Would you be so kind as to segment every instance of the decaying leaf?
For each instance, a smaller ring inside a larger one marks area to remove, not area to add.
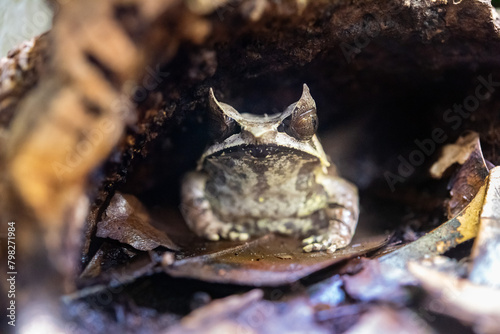
[[[194,311],[182,320],[180,326],[171,329],[168,333],[185,333],[191,330],[194,332],[207,331],[207,333],[215,333],[237,331],[238,327],[237,323],[232,322],[232,316],[243,310],[248,308],[262,300],[263,294],[262,290],[257,290],[257,289],[240,296],[233,296],[220,300],[215,301],[204,307]]]
[[[310,301],[318,308],[325,308],[326,305],[328,310],[329,309],[338,305],[342,303],[345,299],[345,293],[342,288],[342,281],[339,274],[332,277],[322,281],[313,285],[308,288],[308,293]]]
[[[408,292],[401,286],[410,282],[412,277],[407,277],[406,272],[402,269],[384,266],[377,260],[373,260],[366,263],[361,271],[353,276],[347,275],[343,275],[344,286],[348,295],[363,302],[369,302],[375,300],[382,300],[397,303],[404,303],[409,299]]]
[[[330,332],[316,322],[314,316],[314,309],[304,300],[299,298],[284,304],[263,300],[263,292],[259,290],[253,290],[241,296],[232,296],[214,301],[206,306],[196,310],[184,318],[179,325],[165,332],[169,334],[192,333],[209,333],[218,334],[241,333],[264,334],[287,333],[304,333],[325,334]]]
[[[80,278],[93,278],[99,276],[104,271],[112,267],[116,267],[128,261],[137,255],[137,251],[131,250],[124,246],[122,247],[114,247],[106,242],[103,243],[94,256],[86,266],[82,273],[81,272]]]
[[[459,244],[476,237],[479,226],[479,217],[484,199],[486,186],[483,185],[478,192],[470,204],[456,216],[417,240],[397,250],[378,259],[384,265],[388,265],[392,267],[404,268],[410,260],[416,260],[428,256],[440,255]]]
[[[473,133],[464,138],[458,140],[458,144],[452,145],[445,149],[445,154],[433,168],[438,168],[439,172],[433,171],[434,175],[440,176],[445,169],[455,162],[460,161],[464,163],[455,184],[460,190],[467,186],[471,188],[475,197],[471,200],[461,201],[460,205],[455,205],[454,209],[468,203],[457,215],[430,232],[415,241],[404,246],[367,264],[362,272],[352,277],[345,277],[346,289],[350,295],[365,300],[379,299],[390,300],[404,300],[407,296],[406,291],[400,287],[405,284],[415,284],[415,280],[408,272],[406,267],[409,262],[442,254],[462,243],[475,237],[478,233],[480,221],[480,214],[484,205],[487,186],[490,182],[489,176],[482,178],[487,169],[481,153],[477,134]],[[451,196],[457,196],[464,192],[456,192]],[[475,171],[470,175],[466,174],[470,170]],[[458,154],[457,158],[452,154]]]
[[[500,288],[500,167],[494,167],[490,173],[480,219],[480,225],[478,235],[475,241],[472,254],[472,265],[469,277],[471,281],[477,284],[482,284]]]
[[[414,279],[407,273],[406,266],[409,261],[442,254],[448,250],[476,236],[479,222],[479,215],[483,203],[486,186],[483,186],[477,194],[473,201],[458,215],[417,240],[390,253],[368,263],[360,274],[350,277],[346,277],[346,289],[350,294],[364,300],[381,299],[406,299],[406,292],[400,289],[400,285],[413,283]]]
[[[132,254],[128,260],[124,258],[130,255],[131,251],[120,245],[103,245],[93,257],[81,277],[84,285],[90,285],[93,280],[107,285],[112,280],[129,283],[140,277],[138,273],[149,274],[163,272],[174,277],[197,279],[203,281],[253,286],[273,286],[288,285],[306,276],[345,260],[376,250],[385,245],[391,236],[387,234],[366,238],[355,237],[349,246],[332,254],[323,252],[313,253],[303,253],[300,239],[271,234],[247,242],[229,241],[211,242],[195,236],[185,225],[180,215],[175,219],[170,220],[168,225],[161,224],[160,218],[165,215],[165,211],[153,211],[153,217],[162,234],[166,233],[180,249],[175,253],[156,250],[147,254]],[[118,210],[127,206],[113,203],[128,200],[128,196],[119,194],[110,204],[116,223],[127,219],[130,209]],[[144,231],[135,231],[136,227],[142,229],[142,225],[118,228],[119,224],[112,228],[112,232],[122,234],[133,241],[140,240],[145,235]],[[124,229],[128,229],[128,233],[123,233]],[[126,238],[120,242],[127,243]]]
[[[348,334],[371,334],[375,333],[392,334],[429,334],[436,333],[426,322],[426,321],[410,310],[395,310],[388,307],[374,307],[361,317],[358,323],[345,333]]]
[[[350,258],[362,255],[379,248],[386,244],[389,239],[390,235],[385,235],[368,238],[355,238],[350,245],[331,254],[325,252],[311,253],[303,253],[301,246],[301,241],[293,238],[271,234],[240,245],[220,250],[216,252],[204,255],[191,257],[176,261],[170,266],[164,268],[165,272],[176,277],[194,278],[211,282],[226,283],[255,286],[272,286],[287,285],[315,272]]]
[[[456,144],[446,146],[440,159],[431,168],[431,174],[439,178],[447,168],[456,162],[463,164],[454,181],[453,187],[450,193],[452,197],[448,213],[461,209],[459,213],[437,228],[415,241],[379,259],[380,262],[403,268],[411,260],[416,260],[428,256],[439,255],[461,243],[476,237],[479,228],[480,214],[485,204],[486,189],[493,181],[488,174],[488,168],[483,157],[477,133],[473,132],[458,139]]]
[[[430,173],[435,178],[441,178],[446,170],[455,163],[462,165],[450,182],[450,193],[451,197],[447,204],[447,211],[448,219],[455,217],[474,197],[484,183],[484,180],[489,172],[489,167],[483,156],[480,141],[479,134],[475,132],[471,132],[461,137],[453,144],[446,145],[443,149],[441,157],[431,166]]]
[[[97,228],[96,236],[103,238],[110,238],[129,245],[139,250],[146,251],[151,250],[159,246],[163,246],[170,249],[175,250],[178,248],[163,231],[158,230],[150,224],[150,217],[146,210],[136,197],[129,195],[116,192],[106,210],[105,216],[102,221],[98,223]]]
[[[82,274],[78,282],[81,289],[72,294],[68,295],[70,299],[76,299],[97,293],[108,288],[121,287],[134,282],[138,279],[149,276],[158,272],[159,263],[151,258],[149,254],[141,252],[136,255],[131,256],[129,261],[113,261],[113,259],[106,258],[109,254],[104,255],[99,251]],[[99,260],[104,260],[104,263],[98,263]],[[119,251],[115,249],[115,253]],[[112,263],[111,267],[108,265]]]
[[[474,325],[477,332],[491,334],[498,333],[500,321],[500,290],[488,287],[476,285],[465,279],[462,279],[448,275],[414,262],[408,265],[410,273],[417,278],[420,283],[430,297],[427,303],[429,308],[432,312],[443,313]]]
[[[471,132],[461,137],[453,144],[444,145],[440,158],[431,166],[430,171],[431,175],[435,178],[441,178],[446,170],[451,166],[456,163],[463,165],[470,157],[471,153],[477,150],[478,146],[480,149],[479,142],[479,136],[477,132]]]

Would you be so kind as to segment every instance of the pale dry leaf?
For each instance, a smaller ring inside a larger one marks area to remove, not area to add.
[[[431,166],[430,171],[431,176],[435,178],[441,178],[444,172],[452,165],[456,163],[463,164],[465,163],[475,148],[479,139],[479,134],[475,132],[470,133],[461,137],[453,144],[448,144],[444,146],[440,158]]]
[[[473,259],[469,279],[476,284],[483,284],[495,287],[500,288],[500,189],[500,167],[496,167],[491,170],[487,186],[485,198],[481,213],[479,231],[473,247],[472,257]]]
[[[426,267],[415,262],[411,262],[408,266],[409,271],[419,282],[431,298],[428,302],[429,307],[431,311],[448,315],[459,319],[470,324],[474,324],[478,333],[498,333],[498,324],[500,324],[500,290],[474,284],[466,279],[461,279]]]
[[[139,250],[146,251],[151,250],[159,246],[163,246],[170,249],[176,250],[178,248],[163,231],[160,231],[150,224],[150,218],[148,213],[144,207],[136,197],[130,195],[117,192],[113,197],[105,213],[104,219],[98,223],[96,235],[102,238],[110,238],[129,245]]]

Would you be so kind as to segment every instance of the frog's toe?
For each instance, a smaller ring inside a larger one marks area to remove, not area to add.
[[[199,235],[208,240],[213,241],[218,241],[222,239],[228,239],[228,235],[231,229],[229,226],[227,226],[219,221],[212,221],[210,225],[205,227],[206,228],[199,232]]]
[[[329,246],[326,250],[328,254],[332,254],[337,250],[337,246],[336,245],[333,245]]]
[[[307,245],[303,247],[303,251],[307,253],[310,252],[312,252],[324,250],[326,249],[326,245],[322,243],[313,243],[308,245]]]
[[[306,238],[302,240],[302,245],[308,246],[312,244],[313,242],[314,244],[314,238],[316,237],[312,236],[307,238]]]
[[[208,240],[212,241],[216,241],[220,240],[220,237],[218,233],[206,233],[204,237]]]
[[[304,252],[308,253],[313,251],[313,245],[311,244],[304,246],[303,249]]]
[[[239,240],[242,241],[247,241],[249,238],[250,237],[248,233],[240,233]]]
[[[330,245],[327,239],[325,239],[325,236],[320,234],[321,235],[314,235],[309,237],[302,240],[303,247],[303,251],[306,252],[313,252],[317,251],[326,250]]]
[[[311,236],[302,240],[302,245],[307,246],[316,243],[322,242],[323,240],[323,236],[321,235],[316,235],[318,236],[312,235],[314,236]]]
[[[326,245],[325,249],[329,254],[333,253],[337,250],[346,247],[350,241],[350,237],[347,237],[338,235],[334,235],[324,239],[326,240],[324,242]]]
[[[230,240],[237,241],[247,241],[249,238],[249,234],[247,233],[234,231],[230,231],[232,232],[229,232],[228,237]]]
[[[349,241],[347,238],[337,235],[321,234],[319,235],[314,235],[302,240],[303,247],[303,251],[305,252],[326,251],[331,254],[335,252],[336,250],[341,248],[346,247]]]

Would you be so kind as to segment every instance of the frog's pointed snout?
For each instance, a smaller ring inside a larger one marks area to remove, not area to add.
[[[253,126],[249,127],[246,127],[246,128],[242,130],[242,135],[243,134],[257,144],[261,144],[270,142],[274,139],[275,139],[277,132],[275,129],[269,129],[268,127],[260,126]]]

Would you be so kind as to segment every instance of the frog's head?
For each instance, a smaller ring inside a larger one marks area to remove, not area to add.
[[[301,98],[296,102],[288,106],[282,113],[269,115],[260,115],[240,113],[230,105],[217,101],[211,88],[209,94],[209,104],[212,133],[215,137],[216,143],[207,149],[202,158],[215,154],[221,153],[230,149],[234,152],[236,148],[255,147],[274,147],[295,152],[300,152],[317,157],[323,165],[329,165],[325,154],[316,136],[316,131],[318,127],[318,120],[315,102],[310,93],[308,86],[304,84]]]

